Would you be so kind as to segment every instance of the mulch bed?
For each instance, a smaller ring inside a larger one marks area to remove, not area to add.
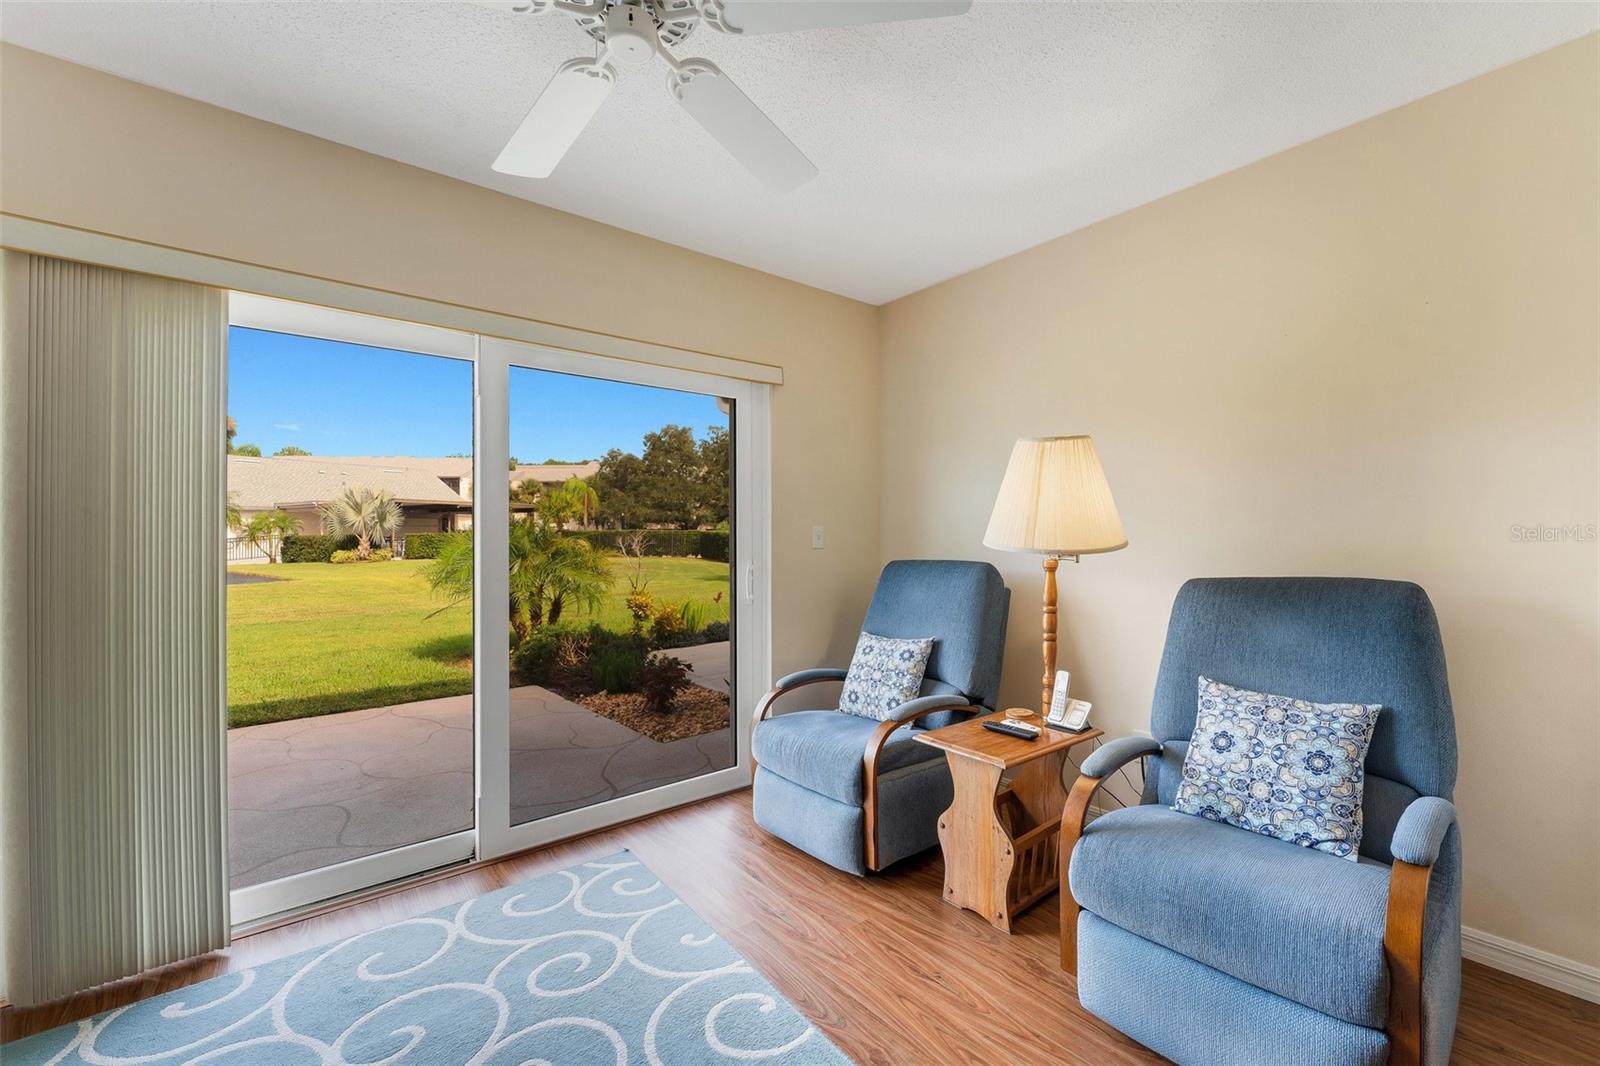
[[[645,710],[643,696],[635,693],[623,694],[597,693],[574,697],[575,702],[636,732],[662,743],[706,734],[727,727],[730,722],[728,695],[696,685],[687,685],[675,698],[672,714],[660,715]]]

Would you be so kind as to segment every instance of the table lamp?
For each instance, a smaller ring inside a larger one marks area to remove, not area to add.
[[[1048,716],[1056,665],[1057,592],[1055,575],[1060,559],[1119,550],[1128,543],[1092,439],[1086,435],[1018,439],[1014,445],[983,540],[984,545],[1001,550],[1044,554],[1045,587],[1043,605],[1043,675],[1041,713]]]

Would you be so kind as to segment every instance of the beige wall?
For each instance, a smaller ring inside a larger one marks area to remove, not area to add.
[[[1597,684],[1597,545],[1515,542],[1512,526],[1597,522],[1599,172],[1597,165],[1598,38],[1591,37],[1441,93],[888,305],[882,315],[884,436],[884,556],[973,556],[995,560],[1015,591],[1003,695],[1014,703],[1038,698],[1038,559],[985,551],[980,537],[1013,436],[1087,431],[1095,436],[1132,543],[1126,551],[1064,565],[1064,663],[1110,733],[1145,726],[1171,597],[1187,576],[1325,574],[1415,579],[1430,592],[1442,621],[1462,751],[1457,798],[1465,837],[1465,924],[1590,964],[1600,964],[1600,694]]]
[[[294,271],[596,331],[783,366],[786,383],[773,394],[774,663],[779,672],[847,656],[877,570],[877,529],[876,311],[870,306],[21,49],[0,44],[0,210]],[[827,550],[810,550],[810,526],[827,527]]]

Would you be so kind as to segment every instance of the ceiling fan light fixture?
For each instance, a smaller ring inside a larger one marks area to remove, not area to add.
[[[607,10],[605,21],[605,43],[608,58],[625,67],[637,67],[648,63],[659,51],[657,22],[642,5],[622,4]]]

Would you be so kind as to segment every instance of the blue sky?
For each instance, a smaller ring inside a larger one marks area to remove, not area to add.
[[[472,367],[464,361],[235,327],[230,329],[228,411],[238,425],[237,444],[256,443],[265,456],[288,444],[317,454],[441,456],[472,451]],[[709,426],[728,424],[710,396],[513,367],[511,382],[511,453],[523,462],[596,458],[614,446],[639,454],[644,434],[669,423],[691,426],[703,438]]]

